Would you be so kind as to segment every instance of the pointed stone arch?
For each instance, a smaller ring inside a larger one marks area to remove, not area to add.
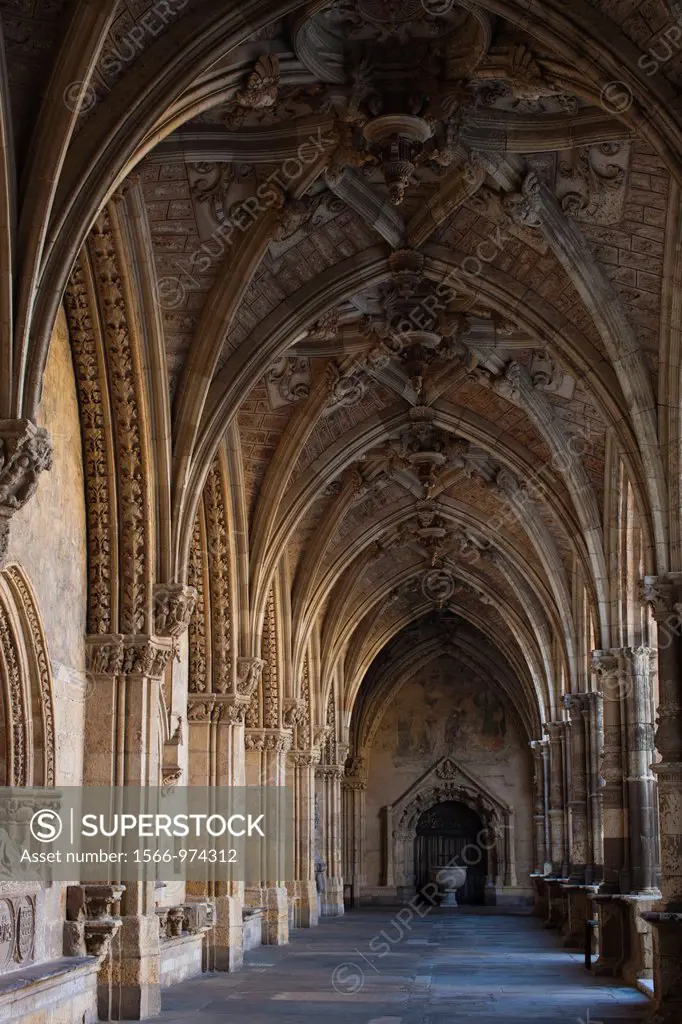
[[[475,811],[481,819],[485,835],[476,838],[482,856],[487,859],[488,887],[492,901],[505,900],[505,890],[516,888],[516,871],[514,849],[514,810],[451,756],[439,758],[398,800],[384,808],[385,822],[385,847],[384,851],[385,885],[401,899],[410,899],[415,895],[414,876],[414,853],[417,825],[423,812],[442,802],[457,801]]]
[[[36,598],[26,574],[18,564],[9,564],[0,575],[0,784],[10,786],[27,786],[50,787],[55,785],[55,730],[53,682],[45,636]]]

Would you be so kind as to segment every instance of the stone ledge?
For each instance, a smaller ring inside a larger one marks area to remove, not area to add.
[[[93,957],[74,957],[45,962],[0,977],[0,1018],[3,1022],[29,1020],[49,1009],[50,1024],[69,1024],[71,1020],[97,1021],[96,1004],[97,973],[100,961]]]

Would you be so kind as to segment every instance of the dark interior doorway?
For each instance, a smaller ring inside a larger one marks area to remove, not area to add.
[[[434,806],[421,814],[417,827],[415,857],[415,868],[417,891],[421,890],[430,880],[429,873],[432,866],[449,864],[467,867],[467,877],[464,887],[457,892],[458,904],[483,904],[487,867],[487,852],[476,839],[482,835],[484,844],[486,834],[481,819],[477,813],[464,804],[456,801],[447,801]]]

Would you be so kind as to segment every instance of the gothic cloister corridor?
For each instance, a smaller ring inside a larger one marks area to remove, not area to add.
[[[561,942],[534,918],[459,910],[436,910],[422,917],[404,918],[401,925],[389,910],[352,912],[344,919],[326,919],[315,936],[295,931],[288,947],[265,948],[249,953],[243,974],[208,976],[168,993],[164,1000],[161,1022],[216,1024],[232,1019],[250,1024],[400,1024],[524,1024],[631,1024],[644,1020],[648,1001],[644,995],[612,979],[595,977],[586,973],[581,954],[564,952]]]
[[[682,1023],[682,0],[0,0],[0,1024],[95,1024],[99,1021],[342,1021],[360,1024],[445,1024],[454,1019]],[[412,930],[381,957],[382,931],[408,919]]]

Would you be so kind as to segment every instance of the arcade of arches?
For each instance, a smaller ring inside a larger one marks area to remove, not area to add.
[[[458,899],[541,916],[578,951],[594,918],[596,970],[650,990],[652,1020],[682,1021],[682,81],[682,9],[664,0],[153,0],[0,0],[0,779],[5,787],[278,785],[292,790],[295,810],[290,876],[251,885],[216,877],[208,886],[137,884],[104,892],[82,883],[0,881],[0,1018],[47,1023],[153,1017],[162,989],[208,970],[235,971],[252,943],[287,944],[290,931],[365,905],[404,905],[443,863],[478,845]],[[0,862],[8,868],[9,832],[1,831]]]

